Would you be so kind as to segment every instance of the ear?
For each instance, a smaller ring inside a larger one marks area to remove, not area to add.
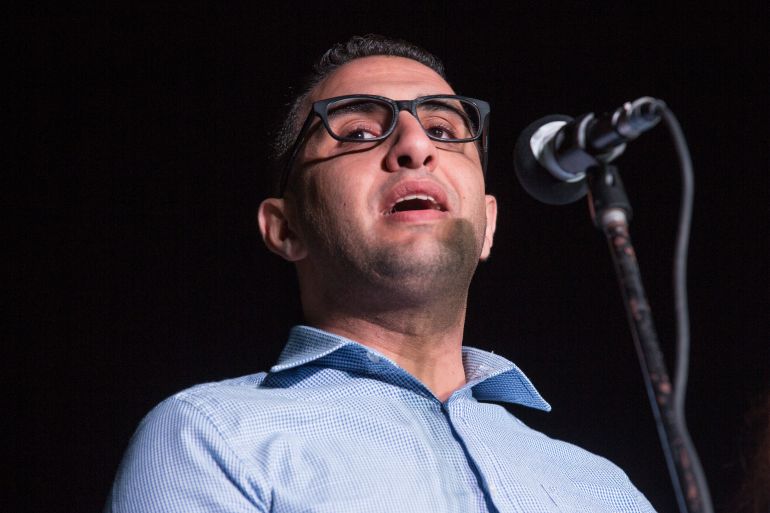
[[[261,203],[258,210],[258,223],[263,240],[268,249],[288,261],[293,262],[304,259],[307,253],[304,243],[291,228],[285,200],[281,198],[268,198]]]
[[[497,211],[497,202],[495,197],[491,195],[485,195],[486,221],[486,225],[483,245],[480,260],[485,261],[489,257],[493,243],[493,239],[496,227]]]

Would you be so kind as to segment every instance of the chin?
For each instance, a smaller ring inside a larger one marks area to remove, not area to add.
[[[421,241],[417,244],[411,245],[407,248],[402,247],[397,250],[391,248],[378,254],[377,258],[371,261],[371,269],[381,278],[394,281],[398,287],[413,289],[416,293],[419,289],[434,290],[444,289],[448,284],[453,290],[460,283],[467,287],[477,264],[477,258],[466,251],[458,251],[458,247],[450,248],[443,244],[439,244],[433,241],[430,245]]]

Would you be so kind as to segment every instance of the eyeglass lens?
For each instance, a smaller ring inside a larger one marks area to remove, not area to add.
[[[393,128],[394,122],[395,105],[385,101],[369,98],[347,98],[330,103],[327,108],[328,129],[337,137],[345,140],[354,141],[382,138]],[[432,139],[441,142],[454,142],[472,140],[478,133],[480,124],[478,109],[470,102],[453,98],[437,98],[423,101],[416,106],[417,118],[428,136]]]

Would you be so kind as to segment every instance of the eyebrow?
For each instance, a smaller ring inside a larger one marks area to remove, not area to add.
[[[329,118],[345,114],[359,112],[371,112],[375,110],[379,104],[375,101],[371,100],[363,100],[356,102],[352,102],[336,108],[327,110],[327,116]]]
[[[453,105],[448,102],[440,101],[437,99],[427,101],[420,104],[419,107],[424,107],[430,110],[449,110],[455,112],[463,117],[467,117],[465,111]]]
[[[455,113],[463,119],[465,123],[469,126],[473,125],[470,116],[466,113],[464,109],[461,109],[453,105],[447,101],[441,101],[438,99],[434,99],[423,103],[419,107],[427,107],[428,110],[433,111],[450,111]]]

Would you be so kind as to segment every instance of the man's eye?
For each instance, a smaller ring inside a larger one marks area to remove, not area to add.
[[[375,138],[382,134],[382,129],[379,125],[370,123],[355,123],[353,124],[349,124],[336,131],[337,135],[345,138],[354,139],[359,139],[363,140]]]
[[[360,129],[349,132],[344,136],[348,138],[359,139],[371,139],[377,137],[370,132],[363,129]]]
[[[425,129],[433,138],[440,139],[450,139],[457,138],[452,128],[441,124],[436,124]]]

